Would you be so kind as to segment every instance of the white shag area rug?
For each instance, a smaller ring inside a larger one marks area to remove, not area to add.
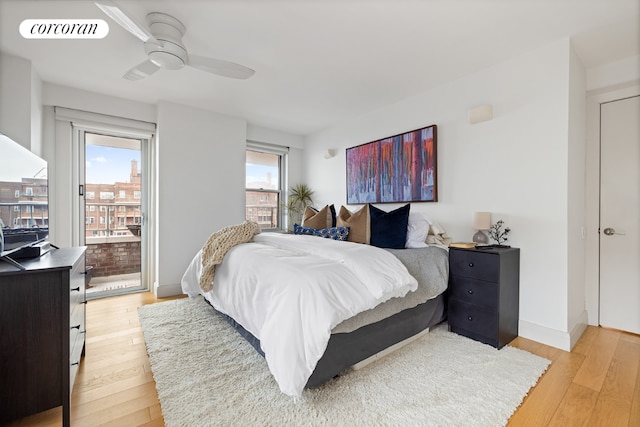
[[[281,393],[263,358],[219,315],[202,298],[174,300],[140,307],[139,314],[166,426],[489,426],[503,426],[550,364],[548,360],[518,349],[506,346],[500,350],[448,332],[446,326],[440,326],[401,349],[358,370],[350,370],[318,388],[305,390],[299,402]]]

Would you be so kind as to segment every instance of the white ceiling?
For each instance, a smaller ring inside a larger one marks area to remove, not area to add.
[[[114,0],[118,5],[144,23],[147,12],[157,11],[172,14],[188,27],[183,41],[190,53],[236,62],[257,70],[249,80],[236,80],[215,76],[189,67],[176,71],[161,70],[147,79],[133,82],[120,78],[127,70],[146,59],[141,41],[110,20],[90,1],[52,1],[0,0],[0,51],[29,59],[43,81],[149,103],[165,100],[246,118],[250,123],[302,135],[310,133],[398,101],[522,53],[569,36],[576,50],[587,69],[640,53],[640,0],[211,0]],[[19,23],[28,18],[98,18],[109,22],[110,32],[106,38],[99,40],[26,40],[18,32]]]

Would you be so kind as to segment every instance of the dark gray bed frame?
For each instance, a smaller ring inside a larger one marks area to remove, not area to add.
[[[314,371],[307,382],[306,387],[316,387],[337,376],[346,369],[393,345],[413,336],[422,331],[446,320],[446,292],[430,300],[413,308],[405,310],[375,323],[367,325],[348,333],[336,333],[331,335],[325,353],[318,362]],[[217,312],[224,318],[264,357],[259,340],[230,317],[222,313]]]

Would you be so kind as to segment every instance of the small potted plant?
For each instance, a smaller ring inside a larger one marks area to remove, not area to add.
[[[500,248],[507,248],[511,246],[507,245],[502,244],[508,240],[507,236],[511,230],[509,227],[502,228],[504,224],[504,220],[500,220],[495,223],[491,227],[489,231],[489,235],[491,239],[496,241],[498,243],[490,246]]]
[[[290,188],[288,200],[284,207],[289,213],[289,231],[293,231],[293,224],[296,223],[301,224],[303,215],[306,207],[313,205],[313,191],[305,184],[299,184]]]

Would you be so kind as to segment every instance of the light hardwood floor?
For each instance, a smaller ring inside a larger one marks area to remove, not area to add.
[[[518,337],[511,345],[552,360],[552,364],[509,421],[509,426],[623,426],[640,427],[640,336],[589,326],[571,353]],[[80,366],[72,397],[72,426],[164,426],[162,415],[137,314],[137,307],[159,301],[151,293],[141,293],[90,301],[87,306],[87,328],[86,355]],[[61,410],[57,408],[14,422],[10,426],[60,426]]]

